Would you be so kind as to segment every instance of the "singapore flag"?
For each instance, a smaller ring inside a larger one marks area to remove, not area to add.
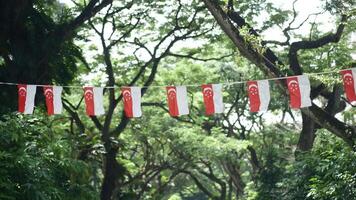
[[[84,96],[86,107],[86,111],[87,115],[92,116],[102,115],[106,112],[104,112],[103,101],[103,88],[99,87],[84,87]]]
[[[341,74],[343,79],[343,84],[346,96],[348,101],[351,103],[356,101],[356,68],[351,68],[353,69],[345,70],[340,71]]]
[[[224,109],[222,91],[222,85],[220,84],[204,84],[206,85],[202,85],[203,95],[204,104],[206,109],[206,115],[211,115],[215,113],[223,113]]]
[[[63,88],[59,86],[44,86],[43,88],[44,94],[46,98],[46,103],[47,111],[48,115],[59,114],[61,114],[62,110],[62,103],[61,96],[62,90]]]
[[[257,81],[248,81],[247,83],[249,100],[250,104],[250,111],[252,112],[267,111],[270,100],[270,95],[269,84],[268,80],[261,80]]]
[[[142,113],[141,108],[141,88],[139,87],[124,87],[121,89],[122,93],[123,101],[124,105],[124,109],[126,117],[130,118],[135,117],[141,117]]]
[[[34,103],[36,91],[36,85],[18,85],[18,111],[25,114],[32,114],[34,109]]]
[[[311,92],[309,78],[308,80],[308,76],[304,75],[299,76],[288,77],[287,79],[287,83],[290,96],[290,107],[295,109],[300,108],[307,107],[311,106],[311,102],[310,93]]]
[[[167,98],[169,109],[170,115],[172,116],[176,116],[185,115],[189,114],[188,103],[187,95],[187,91],[185,86],[168,86],[167,88],[166,86],[167,94]]]

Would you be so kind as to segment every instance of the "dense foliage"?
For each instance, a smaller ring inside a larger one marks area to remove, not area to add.
[[[47,199],[96,199],[98,195],[93,184],[88,183],[93,183],[92,168],[89,164],[77,159],[73,146],[75,141],[71,140],[71,136],[65,128],[57,125],[53,126],[52,122],[48,122],[45,118],[31,117],[30,118],[19,115],[11,114],[2,117],[0,124],[1,135],[0,138],[0,198],[9,200],[26,199],[42,200]],[[56,119],[60,122],[64,119]]]

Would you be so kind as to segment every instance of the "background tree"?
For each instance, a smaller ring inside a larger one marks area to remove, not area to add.
[[[287,46],[288,51],[289,71],[285,71],[290,74],[298,75],[302,74],[303,70],[299,61],[298,51],[303,50],[317,49],[329,44],[339,42],[349,19],[354,14],[354,10],[350,10],[348,6],[352,6],[352,2],[335,2],[331,6],[327,0],[324,9],[332,13],[336,12],[341,13],[338,25],[335,32],[320,36],[320,32],[313,32],[315,24],[312,27],[309,40],[303,40],[290,43],[291,31],[299,28],[303,23],[307,22],[309,17],[301,24],[296,26],[297,28],[292,27],[297,14],[293,6],[293,12],[290,20],[287,24],[288,19],[288,15],[280,15],[277,22],[280,26],[287,25],[282,31],[286,37],[286,42],[266,41],[259,40],[259,35],[255,29],[250,25],[246,21],[239,13],[234,10],[234,1],[228,1],[227,13],[221,8],[218,1],[205,0],[204,2],[221,27],[233,42],[243,55],[263,71],[273,77],[282,77],[284,69],[280,67],[284,65],[282,61],[266,44],[271,43],[276,45]],[[313,99],[321,95],[323,91],[328,94],[322,97],[329,100],[329,104],[321,108],[314,104],[310,108],[302,109],[303,126],[298,146],[299,150],[306,151],[312,148],[316,130],[323,127],[346,141],[353,148],[355,137],[355,127],[347,124],[334,117],[336,113],[342,111],[346,107],[344,101],[340,101],[340,94],[336,88],[333,93],[326,90],[323,83],[313,83],[312,94]],[[281,84],[282,91],[285,90],[285,84]],[[349,22],[352,28],[355,23]],[[266,6],[271,8],[267,2]],[[238,4],[238,6],[243,6],[243,4]],[[294,1],[293,5],[297,2],[298,1]],[[254,13],[250,13],[252,17]]]
[[[36,41],[42,49],[35,52],[48,56],[47,66],[51,73],[39,77],[43,69],[25,62],[38,61],[33,52],[22,51],[23,55],[2,54],[4,70],[8,70],[12,78],[3,73],[4,81],[15,82],[90,85],[116,87],[105,89],[105,116],[87,117],[84,112],[82,88],[67,88],[63,97],[65,112],[59,116],[44,117],[44,109],[39,103],[33,116],[7,114],[1,115],[0,126],[4,133],[0,141],[0,162],[2,167],[0,179],[0,197],[10,199],[219,199],[321,199],[354,197],[354,151],[350,148],[354,141],[353,133],[339,131],[352,129],[355,123],[355,112],[343,97],[338,74],[311,78],[315,105],[309,110],[304,108],[302,114],[289,108],[287,95],[281,82],[271,82],[272,98],[269,112],[254,114],[249,112],[245,84],[224,84],[225,113],[212,116],[205,116],[200,87],[190,86],[205,83],[228,83],[249,80],[265,79],[266,75],[279,76],[297,74],[298,70],[305,72],[320,72],[340,69],[346,66],[355,47],[350,45],[350,33],[355,25],[352,20],[352,11],[347,9],[352,2],[327,1],[321,13],[345,11],[346,18],[335,16],[339,21],[348,20],[338,26],[341,30],[336,34],[326,34],[325,38],[335,37],[332,42],[310,50],[294,49],[290,54],[294,41],[317,41],[324,37],[318,23],[311,20],[320,13],[311,15],[301,24],[297,23],[297,0],[290,9],[284,10],[266,1],[241,1],[237,2],[199,1],[114,1],[105,1],[73,1],[72,6],[68,7],[55,1],[35,1],[29,3],[29,8],[41,14],[41,19],[47,18],[49,26],[39,25],[28,12],[23,19],[23,34],[32,36],[25,40],[11,35],[15,31],[6,26],[3,34],[14,39],[4,39],[5,43],[11,44],[20,41],[36,46]],[[164,85],[188,85],[190,115],[172,118],[168,114],[165,89]],[[122,111],[120,86],[143,86],[143,117],[135,119],[127,119]],[[264,40],[258,35],[273,27],[280,27],[288,42]],[[12,86],[2,86],[2,95],[16,99],[16,89]],[[287,67],[294,50],[297,55],[297,60],[301,68]],[[27,71],[21,71],[19,67],[10,68],[10,63],[18,63],[22,58],[23,66],[30,66]],[[311,22],[311,32],[305,35],[297,29]],[[8,11],[21,4],[9,4],[4,7],[5,15],[15,15]],[[8,104],[15,110],[15,101],[4,103],[1,109],[8,112]],[[268,10],[266,21],[261,24],[256,18]],[[49,29],[63,39],[49,37]],[[327,124],[319,120],[324,118],[337,124]],[[53,42],[53,46],[44,46],[43,41]],[[64,73],[57,77],[56,69]]]
[[[103,8],[112,2],[111,0],[92,0],[86,5],[79,5],[77,9],[78,15],[56,1],[43,1],[22,0],[18,1],[1,1],[0,6],[0,22],[2,26],[0,33],[0,53],[1,57],[0,64],[0,77],[3,82],[42,84],[48,84],[53,83],[65,85],[71,82],[75,77],[77,70],[78,61],[82,61],[86,64],[79,47],[74,44],[73,40],[77,33],[79,27],[83,26],[86,21],[97,13]],[[3,87],[0,95],[2,99],[9,99],[16,98],[17,92],[11,87]],[[16,101],[7,101],[0,109],[2,113],[16,110]]]

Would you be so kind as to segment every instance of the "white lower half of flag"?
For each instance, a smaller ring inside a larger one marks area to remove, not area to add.
[[[270,101],[270,93],[269,84],[268,80],[262,80],[257,82],[258,84],[259,89],[260,105],[260,111],[267,111]]]
[[[53,89],[54,96],[53,100],[54,110],[54,114],[61,114],[62,112],[62,103],[61,96],[63,88],[59,86],[54,86]]]
[[[188,101],[187,95],[187,91],[186,86],[177,86],[177,103],[179,114],[180,115],[185,115],[189,114]]]

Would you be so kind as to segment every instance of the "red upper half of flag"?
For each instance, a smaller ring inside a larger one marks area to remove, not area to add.
[[[53,88],[52,86],[44,86],[43,89],[44,94],[46,98],[46,103],[47,111],[48,115],[53,115],[54,113],[54,101],[53,103],[54,99]]]
[[[290,104],[291,108],[300,108],[301,106],[301,94],[298,79],[298,77],[288,77],[287,79],[287,83],[288,89],[290,96]]]
[[[253,112],[258,112],[260,110],[260,106],[261,102],[259,95],[259,90],[257,81],[248,81],[247,84],[248,93],[250,105],[250,111]]]
[[[132,118],[133,116],[133,104],[132,99],[131,88],[129,87],[123,87],[122,89],[121,87],[122,96],[124,105],[124,109],[126,117]]]
[[[167,93],[167,98],[169,110],[171,116],[179,116],[179,112],[177,100],[177,91],[175,86],[168,86],[166,87]]]
[[[343,83],[343,84],[346,96],[348,100],[348,101],[353,102],[351,101],[356,101],[356,94],[355,81],[356,81],[354,76],[353,75],[352,70],[344,70],[340,71],[341,75],[342,75]]]
[[[17,85],[18,89],[18,111],[22,113],[25,111],[25,107],[27,92],[27,85],[25,85],[19,84],[21,85]]]
[[[94,99],[93,87],[84,87],[84,97],[86,105],[86,111],[87,115],[91,116],[95,116]]]
[[[207,115],[211,115],[215,113],[214,100],[214,93],[213,89],[212,84],[205,84],[201,86],[202,88],[204,104],[205,105],[206,113]]]

